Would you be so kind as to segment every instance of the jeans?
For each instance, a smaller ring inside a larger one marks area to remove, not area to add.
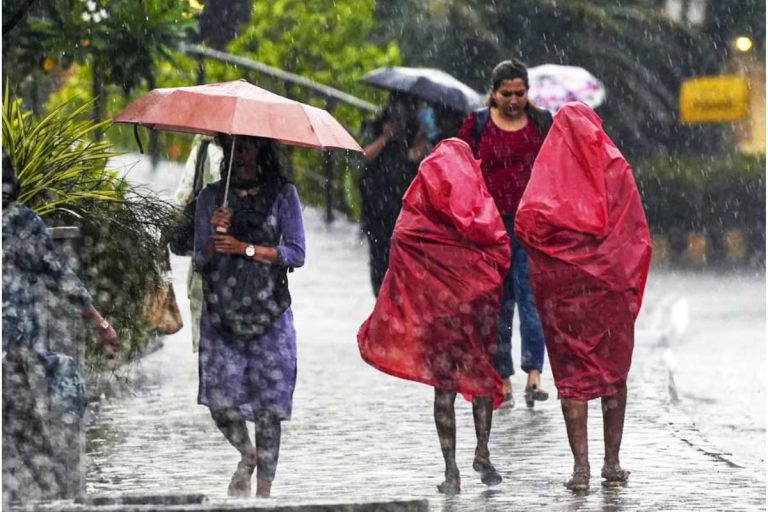
[[[516,304],[520,315],[521,353],[521,368],[526,372],[533,370],[542,371],[545,351],[545,343],[542,325],[536,306],[530,279],[528,256],[514,234],[514,218],[505,217],[504,222],[511,239],[511,268],[504,281],[500,316],[497,334],[497,351],[494,357],[494,366],[503,379],[515,374],[511,353],[514,310]]]

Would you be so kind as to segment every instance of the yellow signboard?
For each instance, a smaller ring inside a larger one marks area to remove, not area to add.
[[[687,124],[702,123],[718,123],[742,120],[748,116],[749,94],[748,80],[744,77],[736,75],[721,75],[715,76],[701,77],[684,81],[680,91],[680,110],[682,121]]]

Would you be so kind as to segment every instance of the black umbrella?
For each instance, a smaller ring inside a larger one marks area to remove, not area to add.
[[[457,111],[468,112],[481,106],[483,102],[483,97],[471,88],[444,71],[430,68],[392,67],[382,67],[371,71],[360,80],[364,83],[384,89],[411,94],[425,100]]]

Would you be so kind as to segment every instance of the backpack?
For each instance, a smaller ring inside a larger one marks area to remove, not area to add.
[[[258,262],[243,255],[216,255],[201,270],[203,281],[203,294],[206,310],[213,326],[221,334],[229,337],[242,338],[258,337],[268,332],[274,323],[287,309],[291,303],[287,277],[288,267]],[[230,201],[229,206],[232,210],[231,224],[228,233],[239,240],[258,245],[276,247],[281,239],[275,228],[268,223],[269,212],[279,192],[288,181],[283,180],[277,183],[266,186],[256,195]],[[223,184],[218,182],[208,186],[213,187],[218,203],[223,203]]]
[[[193,183],[193,199],[183,207],[177,222],[169,234],[169,247],[172,253],[181,256],[191,256],[193,251],[194,241],[194,224],[197,196],[203,187],[204,171],[204,167],[207,156],[208,147],[211,141],[205,139],[199,144],[195,166],[195,173]]]
[[[472,127],[473,155],[478,158],[479,147],[482,134],[490,118],[490,107],[484,107],[474,111],[475,115],[474,123]],[[529,104],[530,108],[528,114],[535,123],[542,138],[546,137],[553,123],[553,117],[548,111],[535,107]]]

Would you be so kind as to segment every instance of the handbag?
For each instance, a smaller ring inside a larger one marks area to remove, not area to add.
[[[207,151],[210,141],[204,140],[199,144],[195,166],[195,172],[193,186],[192,200],[184,206],[175,225],[171,230],[168,237],[170,250],[175,254],[181,256],[191,256],[193,251],[194,245],[195,214],[197,197],[203,186],[204,167],[207,157]]]
[[[183,324],[181,314],[176,299],[173,287],[171,282],[167,281],[161,284],[156,290],[147,296],[146,311],[146,317],[148,324],[159,332],[166,335],[174,334],[182,328]]]

